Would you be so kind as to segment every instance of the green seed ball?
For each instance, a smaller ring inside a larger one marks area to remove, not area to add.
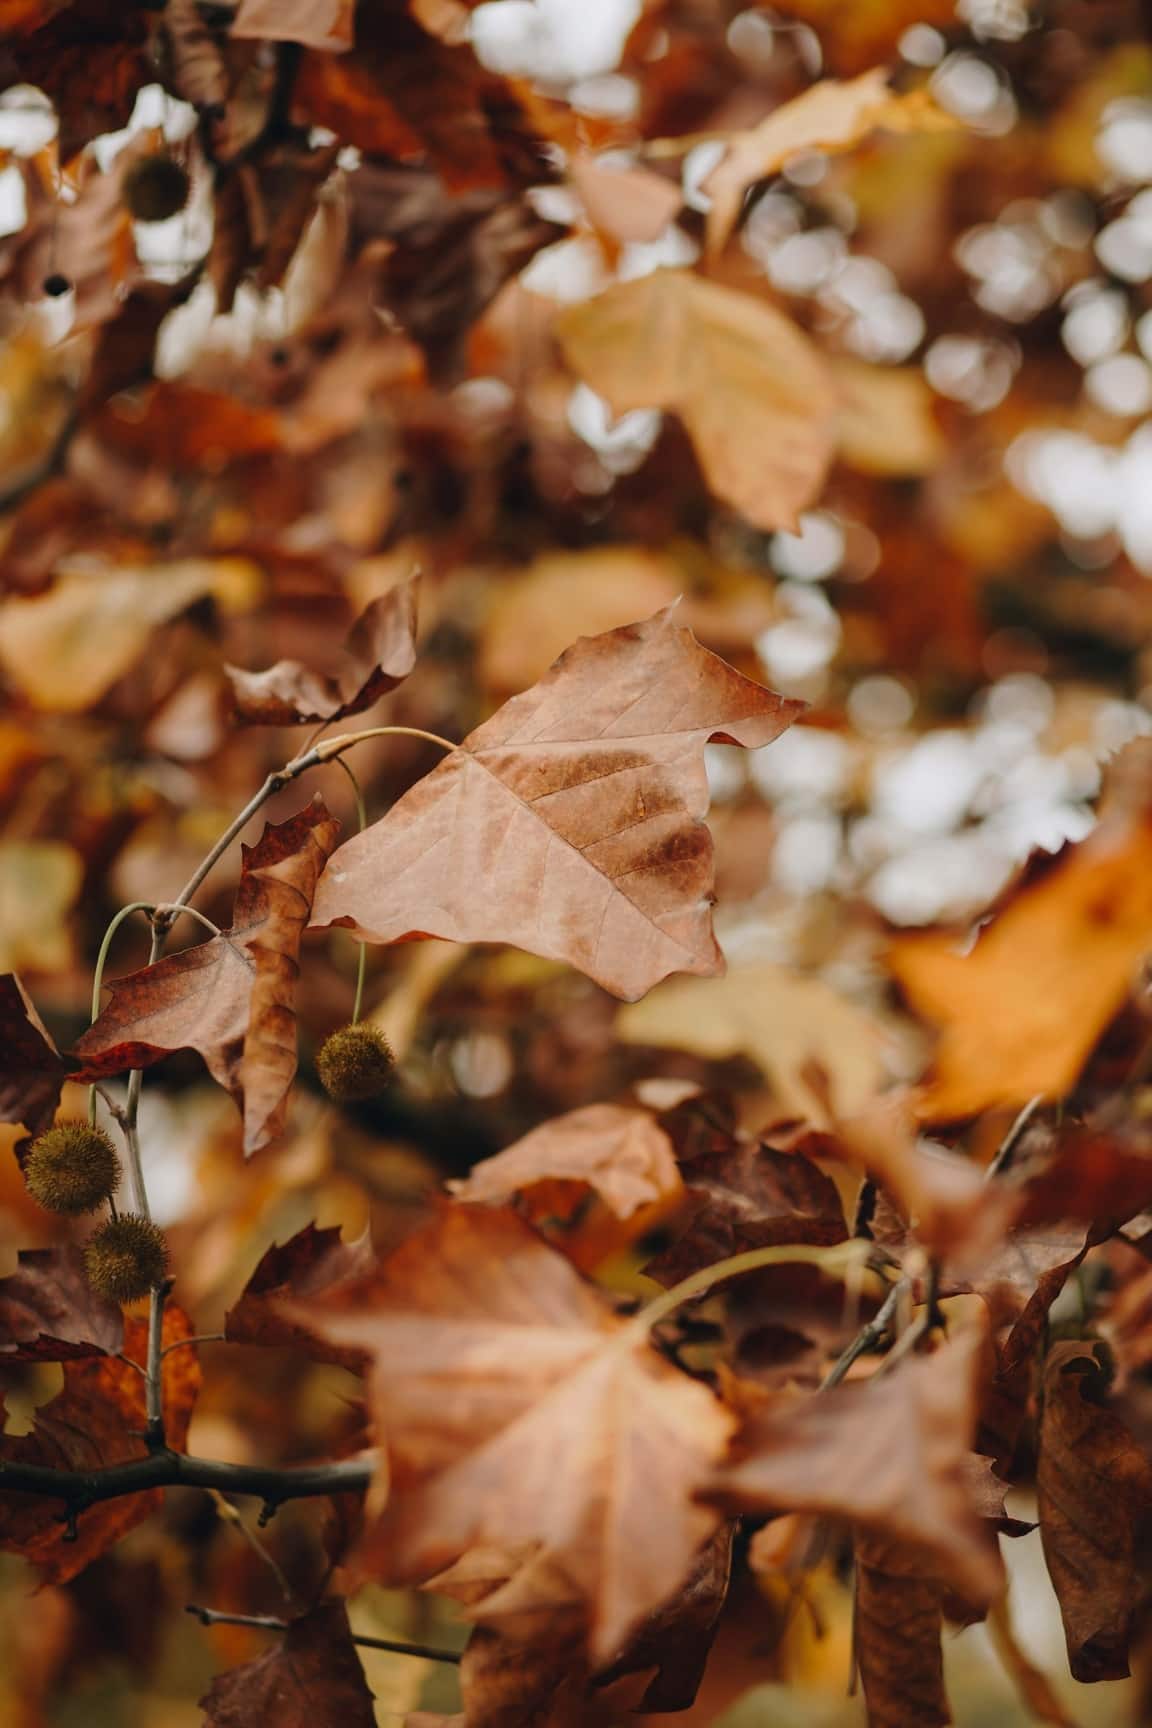
[[[65,1120],[48,1129],[31,1144],[25,1163],[24,1172],[27,1188],[35,1200],[47,1210],[64,1214],[91,1213],[105,1203],[117,1188],[120,1175],[119,1161],[113,1143],[106,1133],[82,1120]]]
[[[169,1261],[167,1244],[162,1231],[151,1221],[135,1214],[123,1214],[101,1225],[84,1246],[85,1267],[90,1285],[97,1293],[122,1304],[140,1299],[167,1277]]]
[[[166,153],[160,152],[145,157],[131,165],[125,172],[122,184],[123,201],[134,218],[145,223],[163,221],[178,213],[186,204],[190,188],[189,176],[185,168]]]
[[[358,1023],[349,1025],[332,1034],[324,1043],[317,1056],[317,1071],[322,1084],[330,1097],[339,1102],[362,1101],[376,1096],[389,1086],[394,1076],[395,1060],[389,1042],[378,1029],[370,1025]]]

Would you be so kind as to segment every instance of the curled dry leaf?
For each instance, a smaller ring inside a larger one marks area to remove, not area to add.
[[[364,941],[389,942],[420,936],[514,944],[538,955],[570,962],[617,995],[633,1000],[672,970],[716,974],[723,964],[711,925],[712,843],[702,817],[709,801],[702,748],[712,738],[756,748],[779,736],[801,707],[752,682],[700,646],[669,608],[649,620],[575,643],[538,684],[505,704],[374,824],[339,850],[320,881],[314,909],[315,925],[347,925]]]
[[[944,1591],[919,1551],[899,1541],[872,1533],[860,1532],[856,1545],[855,1649],[867,1706],[869,1728],[945,1728],[953,1720],[944,1688],[942,1646]]]
[[[309,917],[316,882],[333,847],[339,827],[319,798],[297,816],[279,825],[268,824],[257,846],[245,847],[232,927],[209,941],[111,983],[111,1000],[75,1049],[83,1067],[80,1078],[90,1080],[149,1065],[178,1049],[197,1049],[215,1079],[233,1094],[243,1113],[245,1151],[256,1152],[281,1131],[297,1060],[295,998],[300,940]]]
[[[341,1293],[334,1307],[322,1301],[289,1312],[333,1341],[373,1353],[370,1398],[388,1456],[389,1498],[361,1553],[361,1565],[370,1575],[395,1582],[426,1580],[479,1544],[531,1548],[567,1576],[586,1604],[592,1660],[599,1665],[616,1655],[643,1617],[677,1591],[720,1519],[692,1497],[724,1453],[733,1420],[707,1389],[664,1359],[514,1213],[455,1205],[401,1247],[375,1277]]]
[[[37,1411],[34,1429],[25,1436],[0,1435],[0,1485],[4,1462],[83,1470],[101,1468],[148,1456],[143,1437],[146,1424],[144,1378],[130,1362],[108,1356],[64,1363],[63,1391]],[[20,1554],[38,1567],[45,1582],[62,1583],[74,1577],[131,1529],[155,1513],[162,1503],[162,1490],[137,1493],[96,1504],[79,1515],[75,1540],[69,1540],[55,1500],[23,1494],[4,1494],[0,1486],[0,1548]],[[163,1362],[163,1387],[168,1443],[175,1449],[183,1448],[201,1379],[196,1349],[184,1348],[166,1355]],[[132,1362],[143,1362],[147,1349],[147,1318],[125,1320],[123,1349]],[[170,1303],[163,1314],[165,1344],[193,1335],[187,1316]]]
[[[0,974],[0,1121],[22,1124],[35,1135],[51,1124],[57,1108],[67,1067],[15,973]]]
[[[416,660],[416,578],[398,584],[371,603],[357,619],[344,644],[337,671],[321,675],[297,660],[283,660],[262,672],[249,672],[233,666],[225,667],[238,717],[247,723],[282,724],[330,722],[367,709],[408,675]]]
[[[796,325],[764,301],[681,270],[660,269],[562,311],[555,328],[570,366],[617,412],[658,408],[676,412],[686,425],[710,489],[759,528],[797,530],[799,513],[818,495],[835,448],[836,389],[816,349]]]
[[[1047,1566],[1061,1608],[1072,1674],[1081,1681],[1116,1680],[1129,1674],[1129,1646],[1146,1589],[1152,1530],[1152,1465],[1108,1402],[1106,1376],[1087,1343],[1056,1344],[1046,1362],[1036,1484],[1041,1534]]]
[[[641,1208],[675,1196],[682,1187],[670,1138],[648,1110],[619,1105],[599,1104],[581,1108],[539,1126],[497,1155],[479,1164],[467,1179],[448,1184],[461,1199],[500,1205],[540,1184],[571,1183],[593,1188],[617,1216],[625,1219]]]
[[[91,1356],[114,1355],[123,1348],[124,1324],[121,1306],[94,1293],[84,1272],[83,1254],[77,1247],[70,1245],[58,1248],[20,1251],[17,1272],[0,1281],[0,1361],[63,1361]]]
[[[852,1520],[896,1542],[917,1544],[932,1559],[937,1574],[967,1600],[986,1604],[1004,1584],[999,1558],[969,1494],[968,1459],[976,1426],[984,1337],[975,1330],[944,1345],[931,1356],[907,1359],[885,1376],[794,1401],[774,1401],[758,1414],[738,1442],[736,1460],[710,1484],[709,1497],[733,1511],[798,1511],[819,1513]]]
[[[759,181],[778,171],[788,160],[806,151],[836,152],[849,149],[868,134],[879,129],[895,132],[956,129],[956,118],[939,108],[926,89],[897,93],[888,88],[886,68],[877,67],[850,81],[825,80],[778,108],[755,127],[732,135],[723,158],[705,181],[705,189],[711,200],[707,221],[708,248],[714,252],[722,248],[736,223],[745,193]]]
[[[293,1298],[298,1305],[365,1275],[373,1264],[373,1252],[367,1231],[354,1241],[343,1243],[339,1227],[320,1228],[311,1223],[286,1243],[269,1247],[249,1279],[238,1302],[226,1313],[224,1331],[228,1341],[256,1345],[293,1347],[322,1360],[339,1362],[356,1370],[363,1366],[365,1359],[363,1351],[344,1351],[321,1341],[304,1325],[287,1317],[280,1304],[283,1298]]]
[[[259,1658],[218,1676],[200,1702],[206,1728],[254,1728],[257,1723],[287,1728],[376,1728],[373,1700],[350,1630],[343,1602],[325,1602],[291,1623],[283,1638]]]

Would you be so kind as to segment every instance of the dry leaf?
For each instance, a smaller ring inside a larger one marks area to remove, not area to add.
[[[321,880],[314,908],[315,925],[344,924],[366,941],[391,942],[418,936],[507,943],[575,965],[615,994],[634,999],[673,969],[712,974],[723,964],[711,928],[712,846],[702,818],[708,799],[702,747],[711,738],[755,747],[770,742],[794,719],[800,707],[749,681],[706,650],[666,610],[650,620],[576,643],[539,684],[504,705],[373,825],[339,849]]]
[[[242,0],[228,31],[235,38],[254,38],[296,43],[316,49],[339,52],[352,47],[355,0]]]
[[[733,1420],[704,1386],[676,1369],[608,1310],[600,1295],[513,1213],[474,1207],[454,1207],[402,1246],[376,1277],[343,1294],[334,1311],[321,1302],[291,1313],[338,1343],[369,1350],[375,1358],[369,1392],[388,1459],[389,1498],[360,1562],[374,1576],[401,1583],[427,1579],[480,1543],[539,1549],[572,1580],[587,1604],[593,1660],[600,1664],[616,1654],[637,1623],[679,1588],[718,1521],[692,1495],[723,1453]]]
[[[945,439],[933,415],[933,394],[920,368],[872,365],[838,356],[833,363],[834,376],[840,392],[839,453],[841,460],[860,473],[896,477],[914,477],[933,473],[939,466],[946,450]]]
[[[555,328],[570,366],[620,414],[631,410],[659,408],[676,412],[686,425],[710,489],[759,528],[797,530],[799,513],[818,495],[835,447],[836,388],[818,352],[795,324],[763,301],[680,270],[660,269],[562,311]]]
[[[124,1346],[124,1321],[120,1305],[94,1293],[87,1280],[81,1250],[71,1245],[59,1248],[20,1251],[16,1273],[0,1281],[0,1362],[17,1360],[62,1361],[98,1355],[116,1355]]]
[[[942,1646],[942,1588],[917,1550],[885,1537],[861,1533],[856,1544],[855,1650],[867,1707],[869,1728],[946,1728],[953,1720],[944,1689]]]
[[[680,1192],[681,1184],[670,1139],[648,1110],[610,1104],[597,1104],[578,1109],[537,1127],[502,1152],[475,1167],[468,1179],[449,1183],[450,1190],[466,1201],[502,1204],[542,1183],[566,1182],[592,1187],[620,1219]]]
[[[287,1242],[267,1249],[236,1302],[225,1315],[224,1334],[232,1342],[266,1346],[293,1347],[321,1360],[336,1361],[359,1371],[364,1365],[364,1352],[340,1351],[320,1341],[306,1326],[287,1318],[280,1304],[283,1298],[293,1298],[298,1305],[366,1274],[373,1263],[372,1247],[366,1231],[356,1240],[344,1244],[339,1228],[321,1229],[311,1223]]]
[[[70,916],[82,886],[83,862],[71,845],[51,840],[14,841],[0,843],[0,969],[50,973],[64,971],[73,961]]]
[[[416,583],[414,579],[398,584],[370,604],[355,623],[346,640],[338,669],[333,674],[319,674],[297,660],[284,660],[257,674],[225,665],[238,717],[246,722],[281,725],[333,721],[367,709],[406,677],[415,663]]]
[[[300,940],[310,912],[316,881],[333,847],[339,827],[318,797],[304,812],[282,824],[266,826],[261,841],[245,849],[232,927],[221,935],[111,983],[111,1001],[76,1046],[83,1079],[90,1080],[149,1065],[180,1048],[197,1049],[215,1079],[233,1094],[244,1115],[246,1152],[258,1150],[281,1132],[296,1064],[295,991]]]
[[[21,1123],[34,1135],[49,1126],[55,1114],[67,1069],[31,1000],[14,974],[0,974],[0,1122]]]
[[[808,151],[834,152],[847,150],[876,129],[898,132],[954,129],[957,123],[951,115],[940,109],[925,89],[896,94],[888,86],[886,68],[877,67],[850,81],[825,80],[775,110],[755,128],[735,134],[729,141],[726,154],[705,181],[705,190],[712,201],[707,220],[708,250],[715,252],[723,248],[737,220],[744,197],[749,188],[779,170],[789,159]]]
[[[347,1611],[342,1602],[326,1602],[291,1623],[283,1638],[261,1657],[216,1677],[200,1704],[205,1713],[204,1728],[256,1728],[256,1724],[290,1728],[376,1728],[373,1700],[349,1629]]]
[[[682,206],[683,195],[679,184],[647,169],[612,167],[589,155],[579,155],[569,164],[569,180],[579,196],[590,226],[616,244],[651,243],[658,239]]]

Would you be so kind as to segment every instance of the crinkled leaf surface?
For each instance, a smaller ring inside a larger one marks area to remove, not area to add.
[[[676,1194],[681,1185],[671,1141],[649,1110],[621,1105],[595,1104],[578,1109],[541,1125],[492,1158],[479,1164],[467,1179],[448,1185],[461,1199],[500,1204],[540,1184],[560,1181],[581,1183],[593,1188],[617,1216],[627,1218],[640,1208]]]

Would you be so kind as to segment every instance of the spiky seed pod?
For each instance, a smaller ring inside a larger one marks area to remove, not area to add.
[[[147,223],[163,221],[178,213],[186,204],[190,188],[189,175],[183,166],[166,153],[158,151],[135,162],[125,171],[122,183],[122,200],[136,220]]]
[[[64,1120],[51,1127],[33,1141],[25,1161],[24,1172],[27,1188],[35,1200],[48,1211],[66,1214],[80,1214],[95,1211],[114,1193],[119,1181],[120,1167],[113,1143],[106,1133],[82,1120]]]
[[[111,1218],[97,1229],[83,1247],[88,1282],[97,1293],[123,1304],[141,1298],[167,1277],[169,1261],[167,1244],[163,1232],[149,1219],[130,1213]]]
[[[390,1045],[382,1032],[369,1024],[358,1023],[348,1025],[334,1033],[325,1042],[317,1055],[317,1071],[322,1084],[330,1097],[339,1102],[361,1101],[376,1096],[387,1088],[394,1077],[395,1061]]]

